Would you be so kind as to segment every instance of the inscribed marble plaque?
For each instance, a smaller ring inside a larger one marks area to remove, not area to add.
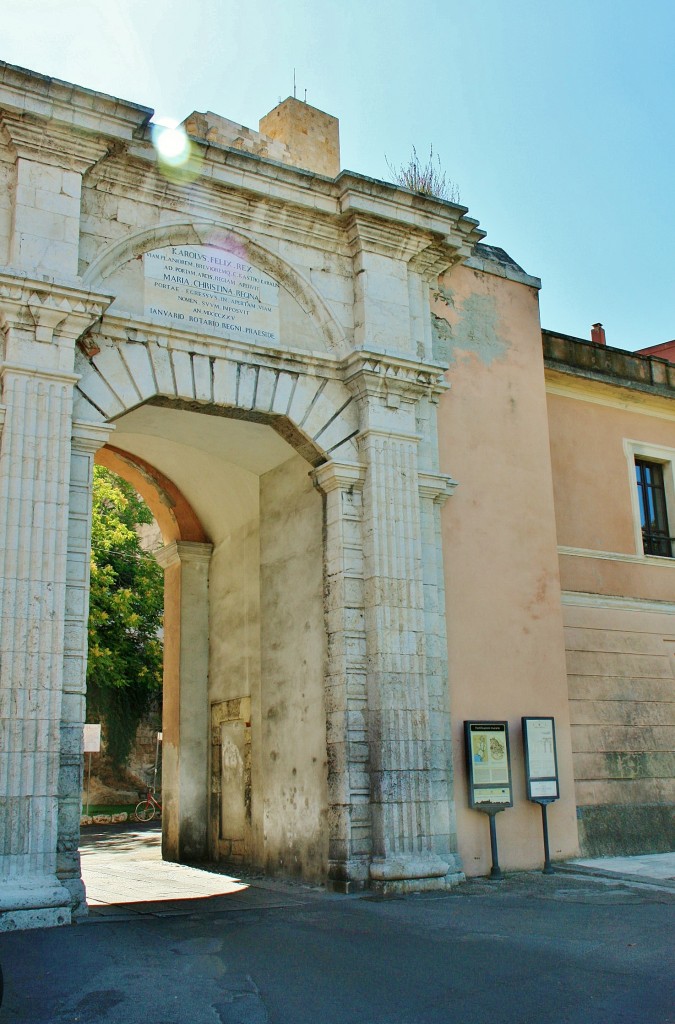
[[[163,322],[184,330],[193,330],[203,334],[214,334],[239,340],[275,344],[279,342],[279,284],[269,276],[252,265],[240,254],[216,247],[184,245],[164,247],[144,254],[144,315],[156,321]]]

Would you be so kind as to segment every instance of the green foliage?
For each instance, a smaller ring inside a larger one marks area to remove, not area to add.
[[[459,203],[459,190],[457,185],[448,179],[446,173],[442,168],[439,156],[434,162],[433,147],[431,145],[427,163],[423,165],[413,145],[411,156],[407,162],[397,166],[391,164],[387,158],[387,165],[396,183],[412,191],[455,203]]]
[[[123,765],[126,761],[140,720],[161,692],[163,653],[159,636],[163,615],[163,571],[152,555],[142,550],[135,527],[154,521],[151,512],[130,484],[98,465],[94,470],[88,669],[87,674],[87,721],[103,721],[108,755],[114,764]]]

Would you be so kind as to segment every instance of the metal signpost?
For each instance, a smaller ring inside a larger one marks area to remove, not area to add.
[[[554,719],[550,717],[522,717],[522,723],[527,791],[527,796],[530,801],[540,804],[541,808],[545,859],[543,873],[548,874],[555,873],[550,858],[547,813],[547,806],[560,797],[558,774]]]
[[[91,769],[91,756],[94,752],[99,753],[101,746],[101,724],[84,724],[83,729],[83,752],[89,754],[88,765],[87,791],[86,804],[86,813],[89,817],[89,800]]]
[[[489,815],[492,864],[490,878],[501,880],[503,876],[499,866],[495,818],[497,813],[513,805],[508,723],[504,721],[464,721],[465,747],[469,786],[469,806]]]

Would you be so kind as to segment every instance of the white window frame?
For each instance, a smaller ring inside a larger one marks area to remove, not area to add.
[[[636,550],[646,561],[667,564],[675,564],[675,557],[645,554],[643,544],[641,517],[635,463],[636,458],[660,464],[663,468],[663,472],[669,532],[675,536],[675,448],[668,447],[625,438],[623,444],[628,466],[632,510]]]

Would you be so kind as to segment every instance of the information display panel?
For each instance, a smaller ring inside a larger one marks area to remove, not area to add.
[[[101,746],[101,724],[90,724],[88,723],[83,725],[83,747],[84,753],[96,753],[100,752]]]
[[[527,791],[528,799],[535,802],[557,800],[560,795],[559,787],[555,733],[555,725],[553,717],[522,717],[522,723]]]
[[[486,809],[490,806],[504,808],[513,806],[508,723],[504,721],[464,721],[465,747],[469,787],[469,807],[477,809]]]

